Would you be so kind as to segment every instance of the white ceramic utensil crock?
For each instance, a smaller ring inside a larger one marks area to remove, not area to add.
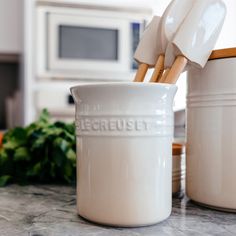
[[[172,108],[173,98],[177,89],[175,85],[143,83],[106,83],[100,84],[80,85],[71,89],[76,105],[77,165],[78,182],[77,187],[77,206],[79,215],[89,220],[99,223],[118,226],[140,226],[154,224],[167,218],[171,212],[171,199],[172,191],[171,187],[173,124],[173,113]]]
[[[216,208],[220,208],[226,210],[236,210],[236,117],[236,49],[229,49],[227,50],[220,50],[213,52],[211,59],[203,70],[192,68],[188,74],[187,120],[187,190],[188,197],[197,202]]]

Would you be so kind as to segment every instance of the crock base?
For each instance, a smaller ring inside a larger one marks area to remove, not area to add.
[[[136,224],[138,225],[134,224],[132,225],[116,224],[100,222],[95,220],[88,219],[87,217],[83,216],[78,213],[76,214],[84,220],[95,225],[104,226],[114,227],[127,228],[136,228],[152,226],[160,223],[168,219],[170,217],[168,216],[167,218],[160,221],[146,224]]]
[[[236,213],[236,209],[227,208],[219,207],[203,203],[193,200],[190,200],[197,205],[207,208],[208,208],[219,211],[232,213]]]

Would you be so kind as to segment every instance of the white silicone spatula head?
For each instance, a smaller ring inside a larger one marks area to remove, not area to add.
[[[173,0],[168,6],[165,11],[162,17],[161,24],[161,28],[160,26],[161,32],[160,31],[161,38],[162,52],[165,53],[168,42],[172,41],[173,38],[176,33],[176,32],[180,26],[191,9],[195,0]]]
[[[196,0],[191,10],[187,16],[179,29],[176,34],[172,42],[175,47],[175,53],[186,57],[190,63],[192,63],[198,67],[204,67],[212,51],[220,33],[223,25],[226,13],[226,6],[222,0]]]
[[[161,18],[158,16],[154,16],[153,18],[143,33],[137,48],[134,55],[134,58],[137,62],[147,64],[151,67],[153,67],[154,66],[161,51],[161,47],[160,42],[161,41],[157,40],[158,36],[158,31],[160,20]]]
[[[165,52],[165,58],[164,67],[169,69],[172,65],[175,59],[175,55],[173,46],[171,43],[177,31],[192,8],[196,0],[175,0],[171,2],[163,16],[163,20],[161,29],[162,29],[161,35],[162,41],[162,45],[163,49]]]
[[[168,6],[164,12],[163,15],[161,19],[161,26],[158,31],[157,35],[158,35],[157,39],[159,43],[160,49],[158,53],[158,58],[155,67],[154,71],[150,80],[150,82],[160,82],[162,77],[162,73],[164,69],[164,55],[168,44],[173,38],[177,30],[190,10],[193,4],[193,0],[173,0]]]
[[[211,53],[217,40],[223,25],[226,13],[226,6],[222,0],[196,0],[191,10],[178,30],[172,42],[172,45],[168,46],[167,51],[171,52],[176,54],[176,58],[164,82],[169,83],[176,83],[181,73],[184,69],[188,62],[198,67],[203,68],[208,60]]]

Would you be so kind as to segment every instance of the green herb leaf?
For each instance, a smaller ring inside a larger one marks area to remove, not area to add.
[[[41,114],[38,120],[24,128],[20,128],[20,127],[10,130],[4,134],[3,143],[2,147],[0,149],[0,174],[1,172],[0,187],[5,185],[10,181],[16,183],[24,184],[34,182],[52,183],[55,182],[74,183],[76,175],[76,148],[75,127],[73,123],[55,122],[54,123],[50,121],[50,116],[47,110],[44,109]]]
[[[39,162],[35,164],[32,168],[27,171],[27,176],[35,176],[39,175],[42,169],[41,167],[41,163]]]
[[[13,157],[14,159],[14,161],[29,161],[31,159],[29,151],[26,147],[20,147],[16,149]]]
[[[6,185],[12,177],[8,175],[3,175],[5,176],[0,176],[0,187],[2,187]]]
[[[43,122],[48,123],[50,118],[49,111],[48,113],[47,109],[43,109],[43,110],[39,118],[39,122]]]

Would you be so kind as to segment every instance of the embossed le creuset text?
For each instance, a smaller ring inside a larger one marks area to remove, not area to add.
[[[140,132],[145,133],[145,132],[154,134],[159,133],[163,130],[163,123],[157,118],[147,117],[149,118],[136,118],[120,117],[104,118],[106,117],[100,118],[93,118],[88,117],[84,118],[77,118],[76,121],[77,133],[78,135],[89,134],[100,133],[98,134],[105,133],[129,133],[136,132],[134,133]]]

